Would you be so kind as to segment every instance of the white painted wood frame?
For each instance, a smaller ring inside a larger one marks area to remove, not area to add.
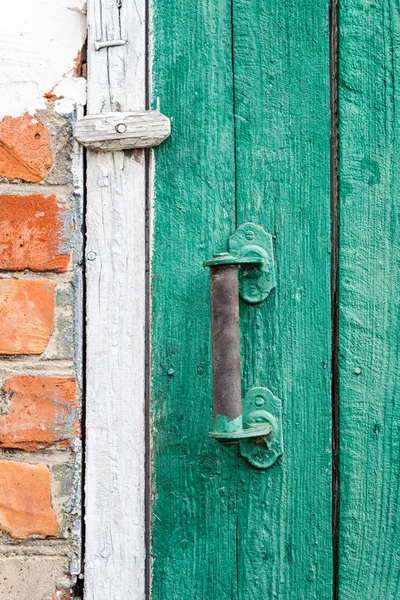
[[[85,600],[142,600],[145,596],[145,309],[146,300],[145,247],[145,213],[146,179],[144,150],[131,150],[127,152],[87,152],[86,279],[87,308],[86,483]],[[88,114],[118,111],[137,111],[146,109],[146,13],[144,0],[88,0]],[[95,49],[95,42],[105,42],[109,40],[125,40],[127,44]]]

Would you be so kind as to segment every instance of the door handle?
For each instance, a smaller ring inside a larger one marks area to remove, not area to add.
[[[258,387],[248,390],[242,402],[240,356],[239,295],[246,303],[259,304],[265,300],[276,285],[272,236],[264,231],[260,226],[252,223],[247,223],[240,226],[229,239],[229,252],[220,253],[204,263],[210,270],[213,392],[214,400],[214,430],[208,435],[224,444],[239,443],[240,453],[255,467],[264,469],[272,466],[283,451],[282,426],[282,403],[268,388]]]

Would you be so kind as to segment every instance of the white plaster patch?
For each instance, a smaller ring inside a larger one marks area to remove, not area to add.
[[[2,5],[2,18],[0,22],[0,118],[6,115],[19,116],[27,112],[33,114],[36,110],[45,108],[47,104],[44,95],[51,91],[58,96],[65,96],[62,100],[56,102],[56,110],[65,113],[72,112],[75,103],[84,104],[86,81],[82,78],[74,78],[72,74],[75,66],[75,60],[83,44],[86,32],[85,2],[81,0],[42,0],[38,2],[31,0],[13,0]]]
[[[85,0],[58,0],[59,5],[81,13],[86,15],[87,9],[87,1]]]
[[[63,77],[60,82],[54,89],[54,94],[60,99],[55,102],[55,109],[62,114],[70,113],[74,103],[76,103],[83,106],[86,102],[86,80],[83,78]]]

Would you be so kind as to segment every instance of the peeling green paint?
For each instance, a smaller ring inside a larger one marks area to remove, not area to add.
[[[241,432],[243,429],[243,419],[241,415],[230,422],[225,415],[216,414],[215,419],[215,431],[220,432],[230,432],[228,433],[236,432]]]

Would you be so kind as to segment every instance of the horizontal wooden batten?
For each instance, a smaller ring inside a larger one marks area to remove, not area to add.
[[[84,117],[77,122],[74,131],[74,138],[82,145],[91,150],[116,151],[138,148],[145,148],[157,146],[170,136],[171,127],[169,118],[157,111],[136,111],[134,112],[113,112],[90,115]]]

